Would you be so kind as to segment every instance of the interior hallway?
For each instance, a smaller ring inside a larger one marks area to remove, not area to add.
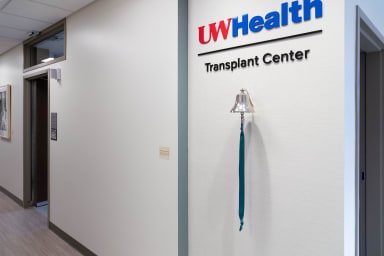
[[[82,255],[48,229],[48,220],[44,213],[34,208],[24,209],[18,205],[4,194],[0,192],[0,256],[30,256],[34,255],[39,256],[73,256]]]

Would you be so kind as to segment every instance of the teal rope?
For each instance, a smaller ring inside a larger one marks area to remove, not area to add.
[[[243,124],[241,124],[240,142],[239,163],[239,209],[240,227],[240,231],[244,230],[243,229],[244,223],[243,219],[244,217],[245,195],[245,175],[244,168],[245,164],[244,161],[245,159],[244,155],[245,151],[245,141],[243,128]]]

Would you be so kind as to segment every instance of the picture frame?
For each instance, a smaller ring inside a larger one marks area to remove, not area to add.
[[[3,86],[0,86],[0,138],[7,139],[11,139],[11,85],[7,85]]]

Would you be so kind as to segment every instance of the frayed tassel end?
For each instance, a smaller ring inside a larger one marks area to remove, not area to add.
[[[240,231],[239,229],[240,233],[243,229],[244,223],[242,220],[241,222]]]

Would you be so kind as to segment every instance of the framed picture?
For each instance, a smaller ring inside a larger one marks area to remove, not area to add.
[[[5,86],[0,86],[0,138],[10,139],[11,135],[11,87],[12,86],[9,85]]]

